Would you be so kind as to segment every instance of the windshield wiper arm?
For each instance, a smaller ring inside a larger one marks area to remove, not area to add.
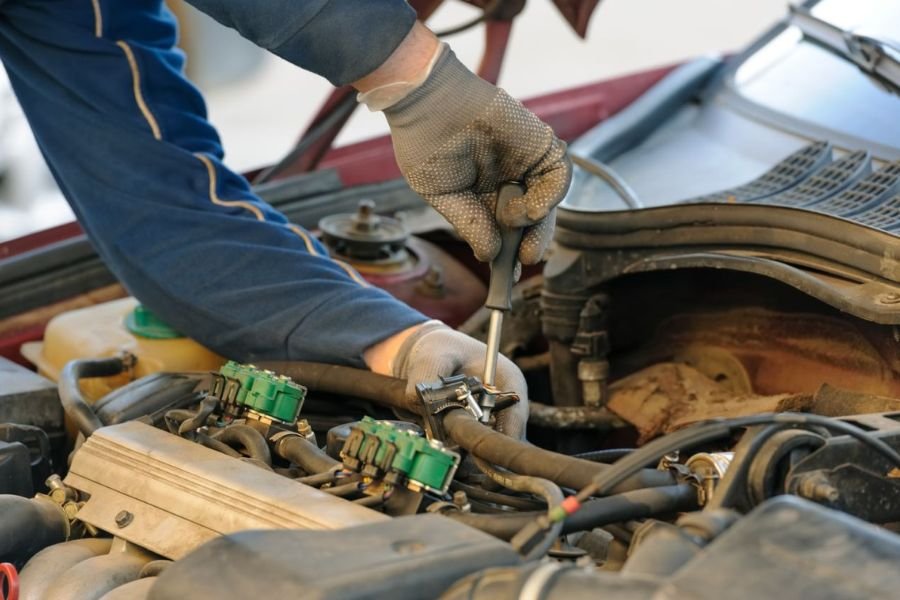
[[[873,77],[895,94],[900,94],[900,48],[886,41],[848,31],[815,16],[808,9],[794,5],[789,5],[790,15],[790,23],[801,31],[806,39],[853,63],[868,75]]]

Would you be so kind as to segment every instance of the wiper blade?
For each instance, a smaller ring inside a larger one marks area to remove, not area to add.
[[[874,78],[891,92],[900,95],[900,47],[887,41],[855,33],[841,28],[815,16],[806,8],[789,4],[790,16],[790,23],[801,31],[806,39],[853,63],[868,75]]]

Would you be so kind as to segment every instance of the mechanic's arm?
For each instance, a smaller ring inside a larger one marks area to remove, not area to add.
[[[183,76],[183,55],[176,47],[176,22],[160,0],[0,0],[0,57],[55,178],[99,254],[128,290],[173,326],[224,355],[238,360],[295,359],[364,366],[363,351],[395,334],[426,321],[426,317],[378,289],[366,285],[352,269],[329,258],[324,248],[310,235],[254,195],[245,179],[225,167],[219,136],[207,120],[203,97]],[[376,55],[370,71],[387,58],[405,37],[414,20],[408,7],[394,2],[400,24],[371,25],[366,31],[383,33],[386,45],[380,58],[375,45],[365,50]],[[294,0],[285,13],[314,24],[321,2]]]
[[[175,48],[174,20],[159,0],[57,0],[51,3],[5,0],[0,21],[0,55],[56,179],[103,259],[134,294],[176,327],[214,349],[239,359],[281,358],[364,364],[414,380],[432,379],[448,370],[472,370],[483,354],[483,346],[445,328],[419,327],[425,318],[381,291],[365,286],[351,269],[328,259],[319,243],[253,195],[246,181],[223,167],[220,140],[207,121],[202,97],[182,76],[183,57]],[[194,4],[265,48],[338,84],[355,81],[371,106],[382,103],[390,123],[400,166],[413,188],[444,214],[484,261],[494,255],[498,246],[492,203],[499,182],[524,180],[530,192],[506,221],[530,226],[520,259],[534,263],[543,252],[553,224],[547,216],[563,194],[570,173],[563,146],[546,126],[498,89],[470,74],[446,48],[437,53],[430,34],[415,25],[415,16],[403,0],[288,1],[194,0]],[[498,384],[525,393],[521,374],[509,363],[501,363]],[[505,431],[520,435],[527,410],[523,403],[516,412]],[[416,84],[398,97],[389,89],[397,81]],[[418,358],[444,352],[446,360],[433,364]]]

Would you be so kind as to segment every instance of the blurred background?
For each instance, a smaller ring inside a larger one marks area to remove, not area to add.
[[[594,15],[586,40],[578,39],[549,0],[531,0],[516,21],[500,82],[515,97],[526,98],[711,53],[725,53],[739,49],[786,13],[787,0],[603,0]],[[188,75],[206,95],[211,121],[218,127],[226,152],[226,164],[241,173],[274,162],[290,149],[332,87],[328,82],[263,51],[185,4],[182,0],[168,0],[182,23],[182,46],[188,55]],[[4,74],[0,71],[0,242],[73,220],[73,216],[52,181]],[[339,146],[388,132],[382,116],[359,109],[336,141]],[[433,29],[444,29],[477,17],[478,9],[453,1],[445,3],[428,23]],[[474,67],[481,55],[483,30],[476,28],[447,39],[464,62]]]

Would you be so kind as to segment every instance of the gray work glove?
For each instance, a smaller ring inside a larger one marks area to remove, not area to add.
[[[524,264],[535,264],[541,260],[552,238],[556,205],[562,201],[571,180],[572,166],[566,154],[566,144],[557,138],[552,129],[504,91],[481,79],[466,68],[448,47],[444,47],[424,83],[395,104],[384,110],[391,132],[396,159],[411,188],[443,215],[470,246],[480,261],[490,261],[499,253],[500,237],[496,215],[496,195],[501,184],[514,181],[524,183],[527,191],[523,198],[510,204],[500,217],[502,223],[511,227],[528,226],[520,247],[519,260]]]
[[[406,339],[393,360],[393,376],[408,380],[407,393],[412,398],[416,397],[415,384],[438,382],[440,378],[462,373],[480,377],[487,347],[482,343],[441,323],[432,322],[424,325]],[[497,366],[495,386],[501,392],[516,392],[520,401],[496,414],[496,429],[512,437],[524,438],[528,414],[527,386],[523,374],[513,362],[501,355]]]

